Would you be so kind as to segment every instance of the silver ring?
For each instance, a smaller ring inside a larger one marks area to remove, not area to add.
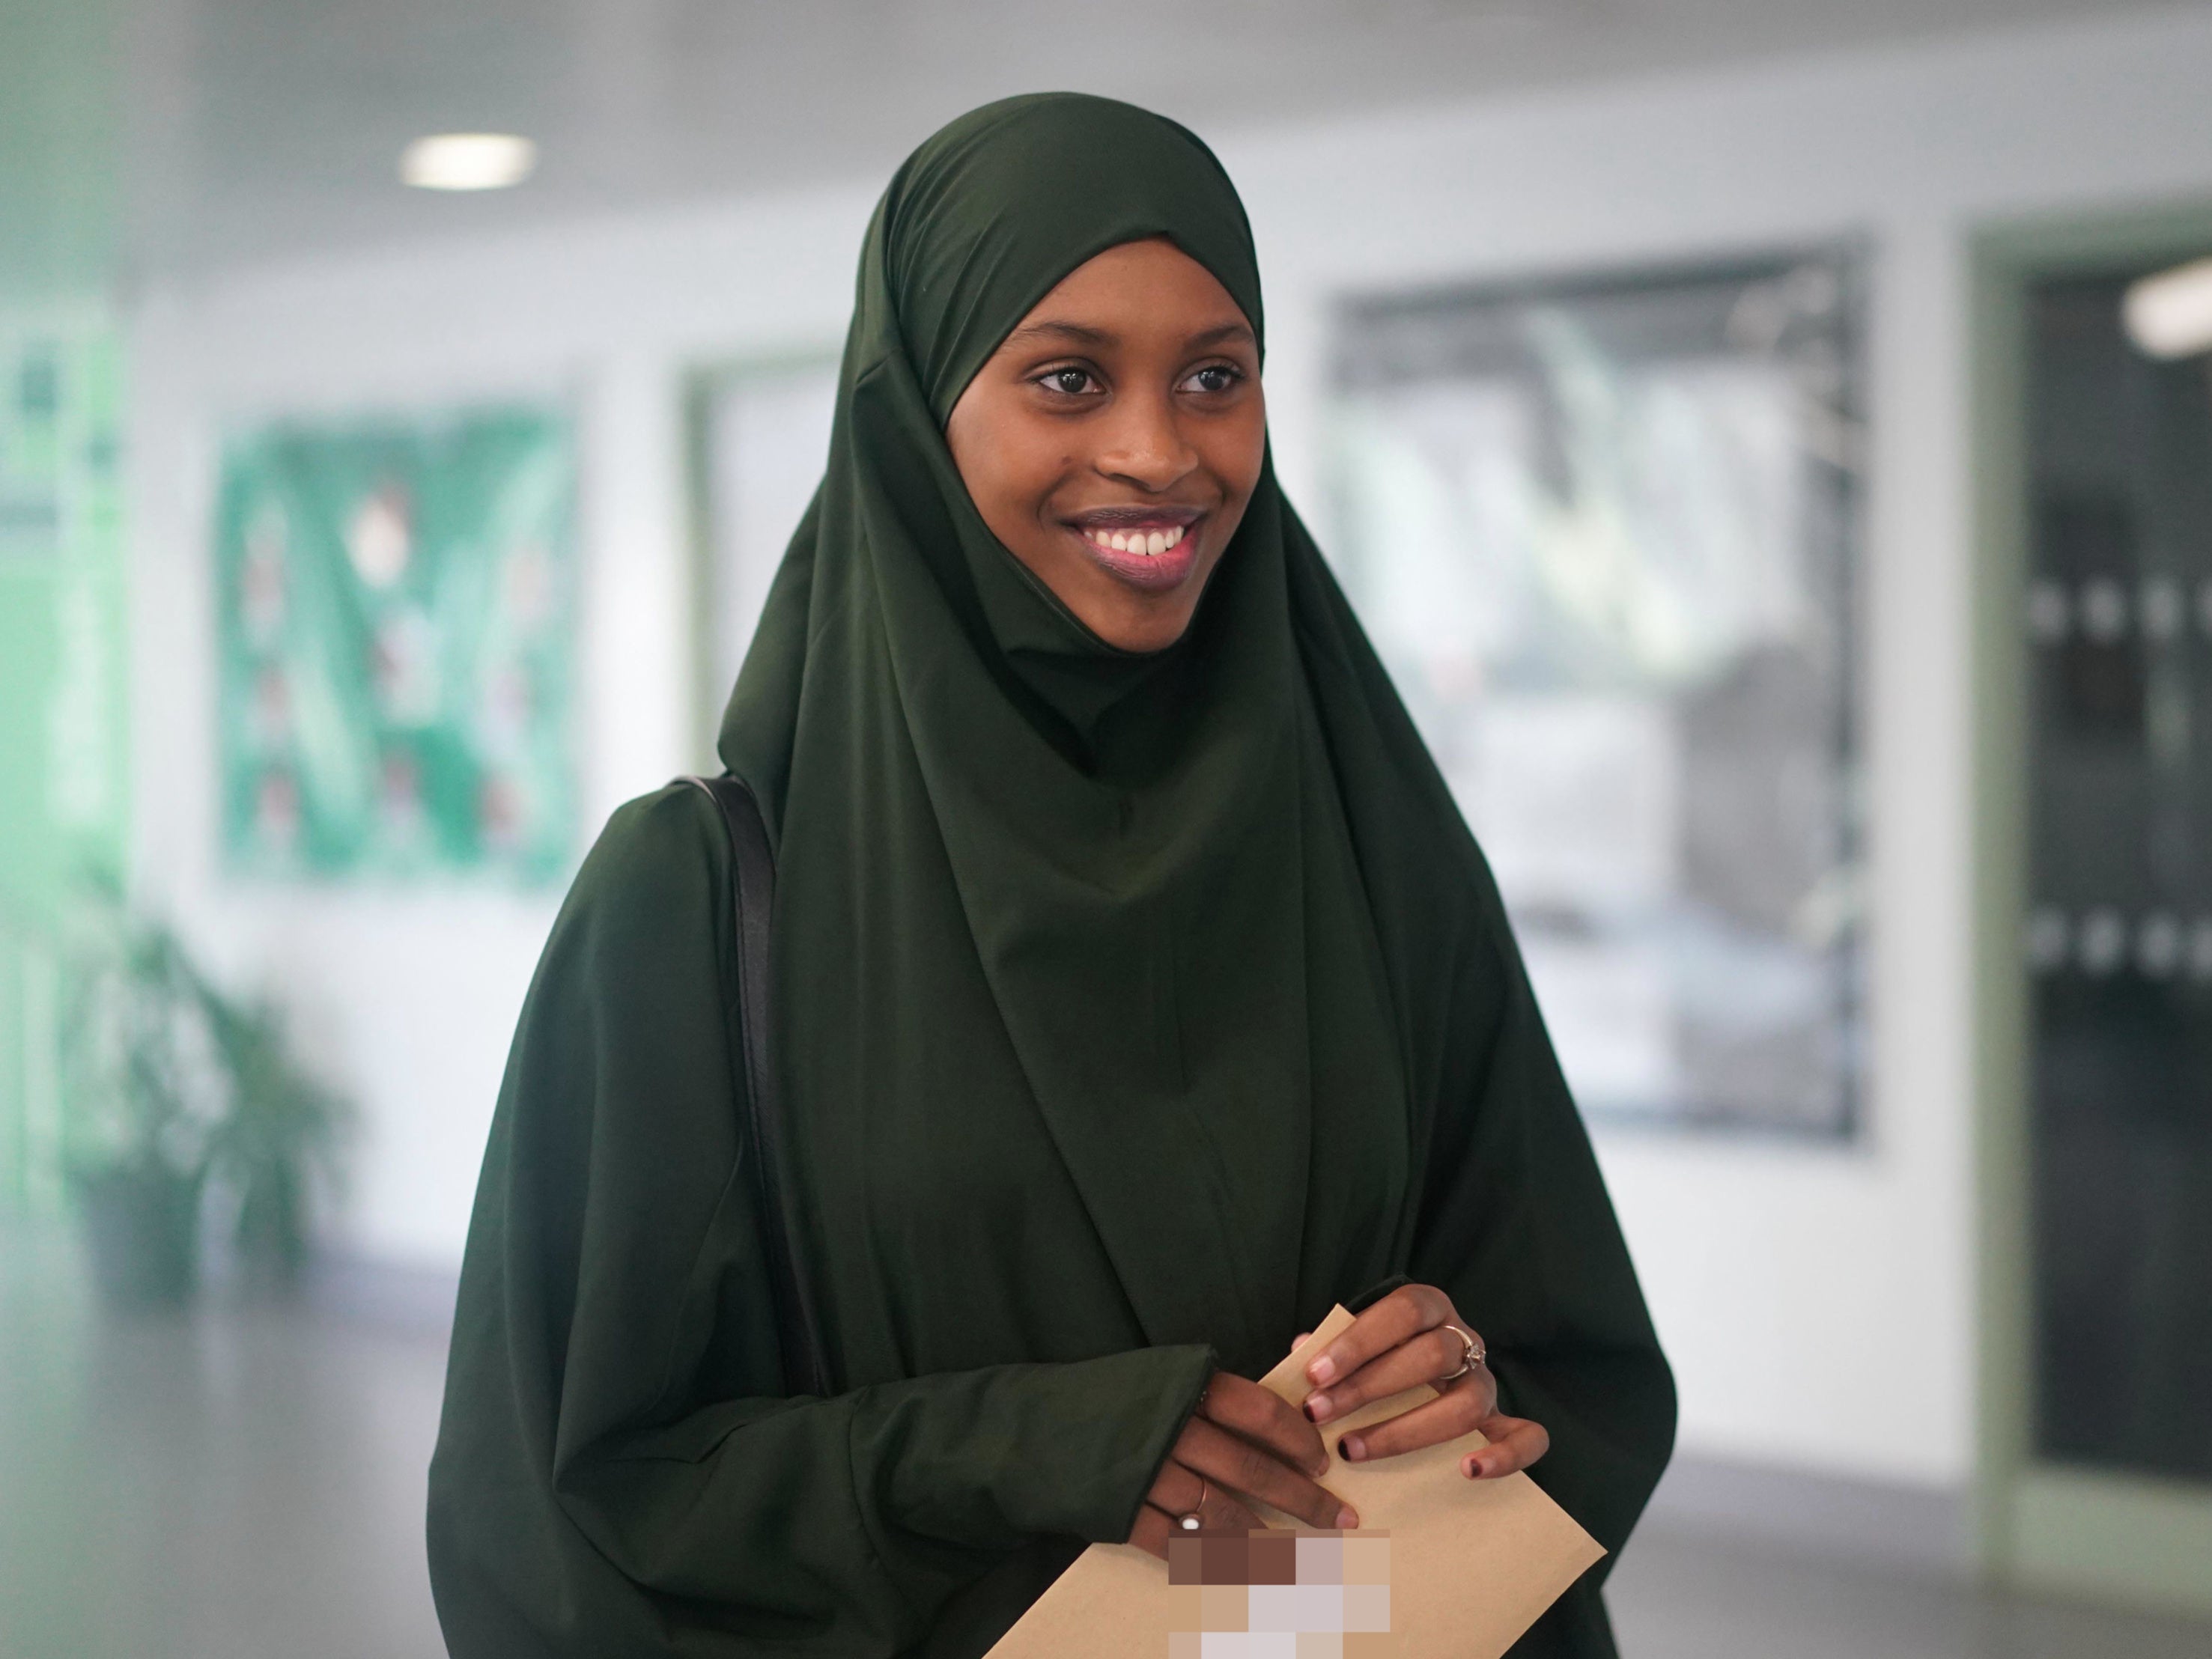
[[[1201,1489],[1200,1496],[1191,1510],[1176,1517],[1178,1526],[1184,1531],[1192,1532],[1199,1530],[1202,1524],[1201,1510],[1209,1489],[1206,1478],[1201,1475]]]
[[[1456,1369],[1437,1378],[1440,1382],[1451,1382],[1459,1379],[1486,1362],[1486,1347],[1480,1337],[1460,1327],[1448,1323],[1441,1328],[1459,1337],[1463,1346],[1462,1361]]]

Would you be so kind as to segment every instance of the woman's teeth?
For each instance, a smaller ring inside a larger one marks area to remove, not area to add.
[[[1084,532],[1088,538],[1104,549],[1156,556],[1176,547],[1184,534],[1184,526],[1176,526],[1165,532],[1109,532],[1101,529],[1088,530]]]

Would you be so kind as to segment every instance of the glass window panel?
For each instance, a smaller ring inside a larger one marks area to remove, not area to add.
[[[1340,573],[1496,872],[1564,1065],[1586,1111],[1646,1121],[1847,1133],[1856,1101],[1857,927],[1849,663],[1857,474],[1859,260],[1842,249],[1650,275],[1436,294],[1349,304],[1340,318],[1330,459]]]
[[[734,369],[707,377],[695,407],[695,449],[702,507],[704,600],[708,622],[701,667],[706,730],[713,732],[749,645],[775,570],[823,476],[836,400],[837,360],[827,357]]]
[[[2026,611],[2030,668],[2029,836],[2035,1447],[2055,1461],[2205,1480],[2212,1477],[2212,358],[2158,362],[2133,349],[2122,325],[2121,299],[2142,267],[2048,278],[2028,292],[2030,561]]]

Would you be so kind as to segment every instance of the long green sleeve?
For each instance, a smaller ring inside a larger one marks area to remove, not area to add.
[[[431,1475],[429,1546],[439,1610],[456,1659],[515,1655],[897,1655],[921,1644],[963,1587],[1004,1580],[1010,1619],[1081,1540],[1121,1539],[1211,1367],[1204,1346],[1138,1349],[1065,1363],[997,1365],[873,1383],[826,1399],[784,1399],[724,1000],[730,876],[719,822],[698,792],[680,788],[635,802],[617,815],[588,860],[552,934],[520,1022],[487,1154],[463,1273],[443,1422]]]

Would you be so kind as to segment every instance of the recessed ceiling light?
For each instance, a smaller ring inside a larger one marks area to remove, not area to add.
[[[521,183],[534,170],[537,147],[528,137],[501,133],[447,133],[422,137],[407,146],[400,161],[400,175],[404,184],[421,188],[447,191],[473,191],[504,188]]]
[[[2212,351],[2212,258],[2208,257],[2142,279],[2130,286],[2123,302],[2123,321],[2131,341],[2147,355],[2160,359],[2179,359]]]

